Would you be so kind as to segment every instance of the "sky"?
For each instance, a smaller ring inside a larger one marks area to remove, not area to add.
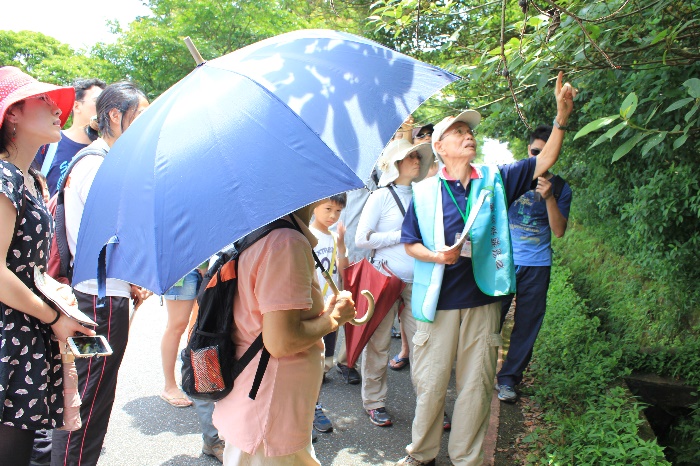
[[[146,15],[151,11],[143,5],[141,0],[50,0],[3,0],[2,14],[0,14],[0,30],[10,30],[14,31],[29,30],[43,33],[71,46],[75,49],[88,48],[98,42],[113,42],[115,37],[110,34],[107,24],[107,20],[118,20],[123,27],[137,17]]]

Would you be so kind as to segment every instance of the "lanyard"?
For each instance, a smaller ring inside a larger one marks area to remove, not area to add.
[[[461,209],[455,198],[449,185],[444,178],[442,179],[443,183],[455,205],[458,211],[462,217],[466,225],[468,215],[471,210],[471,197],[467,198],[466,210],[464,213]]]

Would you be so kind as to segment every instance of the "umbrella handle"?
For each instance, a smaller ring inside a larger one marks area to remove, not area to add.
[[[361,293],[368,301],[368,307],[367,311],[363,317],[359,319],[353,319],[348,322],[351,324],[357,326],[363,325],[368,322],[373,315],[374,314],[375,302],[374,298],[371,292],[367,290],[362,290]],[[324,278],[335,295],[337,296],[340,292],[338,288],[333,279],[328,271],[323,270],[322,274]]]
[[[360,294],[364,295],[368,302],[368,307],[367,311],[363,317],[359,319],[352,319],[349,323],[356,326],[363,325],[369,321],[372,317],[374,313],[375,301],[373,296],[371,292],[367,290],[362,290]]]

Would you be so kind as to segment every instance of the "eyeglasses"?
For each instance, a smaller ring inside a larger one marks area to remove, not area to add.
[[[460,127],[453,130],[442,135],[439,140],[441,141],[446,137],[455,134],[462,138],[468,135],[474,136],[474,132],[467,126],[468,127]]]
[[[422,156],[416,152],[414,152],[410,154],[406,157],[412,160],[419,159],[417,160],[422,160]]]
[[[48,94],[44,93],[36,96],[29,97],[28,99],[36,99],[44,101],[44,102],[50,106],[58,106]]]
[[[415,139],[418,139],[429,138],[432,136],[432,132],[428,132],[424,133],[420,133],[416,135]]]
[[[536,156],[540,154],[542,150],[543,149],[536,148],[532,148],[531,150],[530,148],[530,153],[534,156]]]

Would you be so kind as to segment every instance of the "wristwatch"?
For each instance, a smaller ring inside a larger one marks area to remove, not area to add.
[[[569,129],[567,128],[569,127],[560,125],[555,117],[553,121],[553,127],[554,127],[563,131],[565,131]]]

